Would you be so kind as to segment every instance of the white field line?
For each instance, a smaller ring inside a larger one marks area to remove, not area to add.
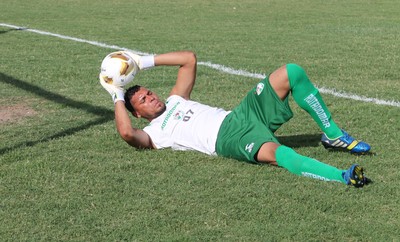
[[[110,45],[103,43],[67,36],[44,31],[3,23],[0,23],[0,26],[11,28],[13,29],[27,31],[43,35],[51,36],[67,40],[78,42],[85,43],[104,48],[112,49],[117,50],[129,50],[140,55],[147,55],[151,53],[147,53],[118,46],[114,45]],[[389,101],[375,98],[371,98],[354,94],[343,92],[323,87],[317,87],[321,93],[328,94],[341,98],[349,99],[364,102],[373,103],[379,105],[384,105],[389,106],[400,107],[400,102],[395,100]],[[242,76],[246,77],[262,79],[266,77],[264,74],[252,73],[248,72],[244,70],[238,70],[222,65],[209,62],[198,62],[198,66],[199,65],[205,66],[216,70],[222,72],[234,75]]]

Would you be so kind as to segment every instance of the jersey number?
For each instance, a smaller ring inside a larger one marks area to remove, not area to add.
[[[191,117],[194,113],[191,109],[187,111],[185,116],[183,118],[184,123],[185,122],[189,121]]]

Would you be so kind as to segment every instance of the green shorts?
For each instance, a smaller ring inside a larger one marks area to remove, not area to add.
[[[288,97],[282,101],[277,95],[271,86],[267,77],[254,87],[241,102],[224,120],[218,133],[216,145],[216,151],[218,155],[245,161],[257,163],[255,156],[262,145],[267,142],[272,142],[279,143],[274,133],[281,125],[291,119],[293,114],[289,106]]]

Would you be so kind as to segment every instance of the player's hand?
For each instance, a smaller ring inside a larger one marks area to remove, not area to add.
[[[142,69],[140,65],[140,61],[142,56],[141,56],[130,51],[126,51],[126,55],[127,54],[135,61],[138,66],[140,70]]]
[[[142,70],[150,68],[154,66],[154,56],[150,55],[142,56],[134,53],[130,51],[126,51],[127,54],[132,57],[138,66],[140,71],[141,70]]]
[[[100,77],[100,83],[107,92],[111,95],[112,99],[114,102],[115,104],[117,101],[121,101],[125,102],[124,97],[124,91],[122,87],[118,87],[107,83]]]

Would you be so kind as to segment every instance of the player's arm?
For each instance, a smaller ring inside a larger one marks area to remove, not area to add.
[[[178,95],[186,99],[190,99],[190,95],[192,91],[193,87],[195,83],[196,75],[197,61],[195,53],[188,51],[183,51],[171,52],[157,55],[153,56],[141,56],[128,51],[128,53],[136,62],[141,70],[150,68],[154,66],[179,66],[179,68],[176,82],[169,95]]]
[[[137,148],[155,148],[148,134],[142,130],[138,129],[132,127],[131,121],[127,112],[125,108],[124,96],[124,92],[121,87],[117,87],[113,85],[107,84],[104,80],[100,79],[100,82],[104,89],[111,95],[115,105],[115,118],[117,130],[123,140],[128,143],[128,144]]]
[[[186,99],[190,99],[190,95],[193,89],[195,82],[196,77],[197,59],[195,53],[188,51],[180,51],[176,52],[173,52],[157,55],[154,58],[154,62],[155,66],[179,66],[176,82],[169,95],[178,95]]]
[[[141,129],[137,129],[132,127],[130,118],[126,110],[124,101],[120,100],[115,103],[115,119],[117,130],[120,135],[122,139],[130,145],[134,147],[142,149],[143,148],[154,148],[153,144],[148,134]]]

